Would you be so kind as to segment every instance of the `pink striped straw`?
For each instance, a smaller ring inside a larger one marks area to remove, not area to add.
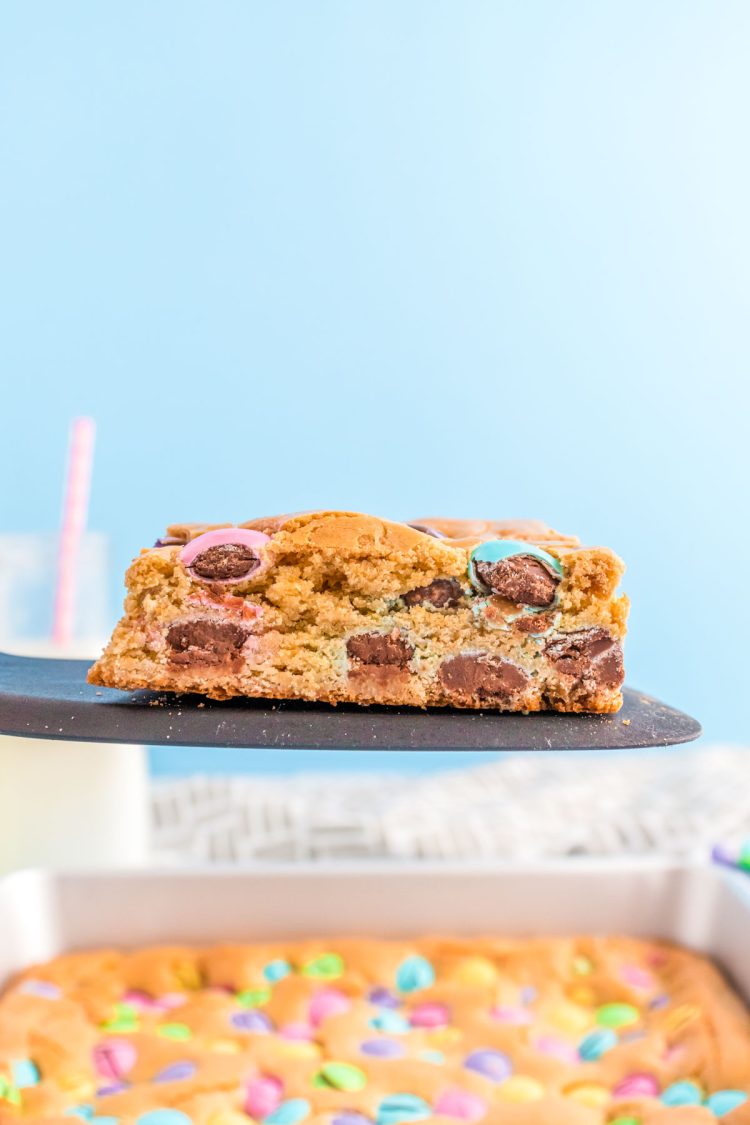
[[[68,449],[68,460],[58,554],[52,637],[55,644],[62,647],[70,644],[73,636],[75,612],[76,573],[81,543],[87,522],[95,436],[95,424],[92,418],[80,417],[74,420],[71,426]]]

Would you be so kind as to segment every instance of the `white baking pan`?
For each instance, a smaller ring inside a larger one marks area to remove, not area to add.
[[[17,872],[0,880],[0,985],[13,972],[68,950],[165,942],[196,943],[346,934],[404,936],[431,932],[516,935],[533,934],[616,933],[670,939],[711,955],[750,1001],[750,876],[713,867],[665,862],[576,860],[527,865],[348,864],[261,866],[246,870],[101,872],[63,875],[40,871]]]

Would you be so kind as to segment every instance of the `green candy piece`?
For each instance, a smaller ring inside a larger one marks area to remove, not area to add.
[[[326,1087],[349,1092],[360,1091],[367,1085],[367,1078],[364,1072],[357,1067],[347,1063],[329,1062],[324,1065],[312,1081],[316,1087]]]
[[[641,1125],[640,1119],[630,1116],[621,1116],[612,1120],[608,1125]]]
[[[168,1023],[158,1027],[157,1031],[160,1036],[175,1041],[186,1041],[192,1038],[192,1031],[188,1026],[180,1023]]]
[[[21,1094],[17,1087],[0,1074],[0,1100],[3,1100],[17,1107],[21,1107]]]
[[[596,1022],[601,1026],[617,1029],[639,1022],[641,1015],[637,1008],[627,1003],[610,1003],[602,1006],[596,1011]]]
[[[332,980],[341,976],[344,971],[344,961],[337,953],[325,953],[307,963],[301,969],[303,975],[315,979]]]
[[[262,986],[261,988],[244,990],[236,995],[237,1002],[241,1007],[248,1008],[255,1008],[260,1007],[267,1003],[271,998],[271,990]]]

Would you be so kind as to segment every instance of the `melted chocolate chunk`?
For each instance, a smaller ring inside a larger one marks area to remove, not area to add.
[[[166,635],[167,644],[171,650],[170,656],[171,662],[185,664],[217,664],[229,660],[239,653],[249,634],[245,627],[236,623],[197,618],[192,620],[179,622],[170,626]]]
[[[190,568],[199,577],[211,580],[238,580],[249,575],[259,567],[260,561],[255,551],[243,544],[223,543],[209,548],[195,557]]]
[[[437,538],[445,538],[446,536],[441,532],[436,529],[426,525],[415,523],[409,523],[408,526],[425,534]]]
[[[529,678],[526,672],[516,665],[499,657],[482,654],[461,654],[444,661],[440,667],[438,675],[446,694],[468,701],[508,700],[526,686]]]
[[[494,592],[515,603],[537,607],[545,607],[553,603],[559,578],[551,573],[543,563],[529,555],[514,555],[496,562],[476,561],[474,565],[477,576],[482,583]]]
[[[363,664],[378,665],[387,665],[405,667],[414,653],[414,647],[406,640],[395,632],[389,634],[377,633],[363,633],[352,636],[348,639],[346,647],[348,655],[351,659],[356,660]]]
[[[563,634],[548,641],[544,650],[547,658],[559,673],[571,676],[582,681],[592,681],[598,687],[618,688],[624,680],[623,654],[620,642],[602,627],[591,627]]]
[[[456,578],[438,578],[428,585],[415,588],[402,595],[403,602],[410,607],[417,605],[429,604],[436,608],[446,608],[454,606],[461,600],[463,592],[460,584]]]

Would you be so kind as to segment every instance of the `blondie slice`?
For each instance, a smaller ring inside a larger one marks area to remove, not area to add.
[[[200,693],[218,699],[239,696],[522,711],[611,712],[620,708],[627,598],[615,592],[624,566],[611,549],[586,547],[536,521],[463,521],[432,518],[406,525],[363,514],[330,511],[257,519],[238,526],[178,524],[134,561],[128,572],[125,613],[101,659],[91,669],[89,681],[111,687]]]

